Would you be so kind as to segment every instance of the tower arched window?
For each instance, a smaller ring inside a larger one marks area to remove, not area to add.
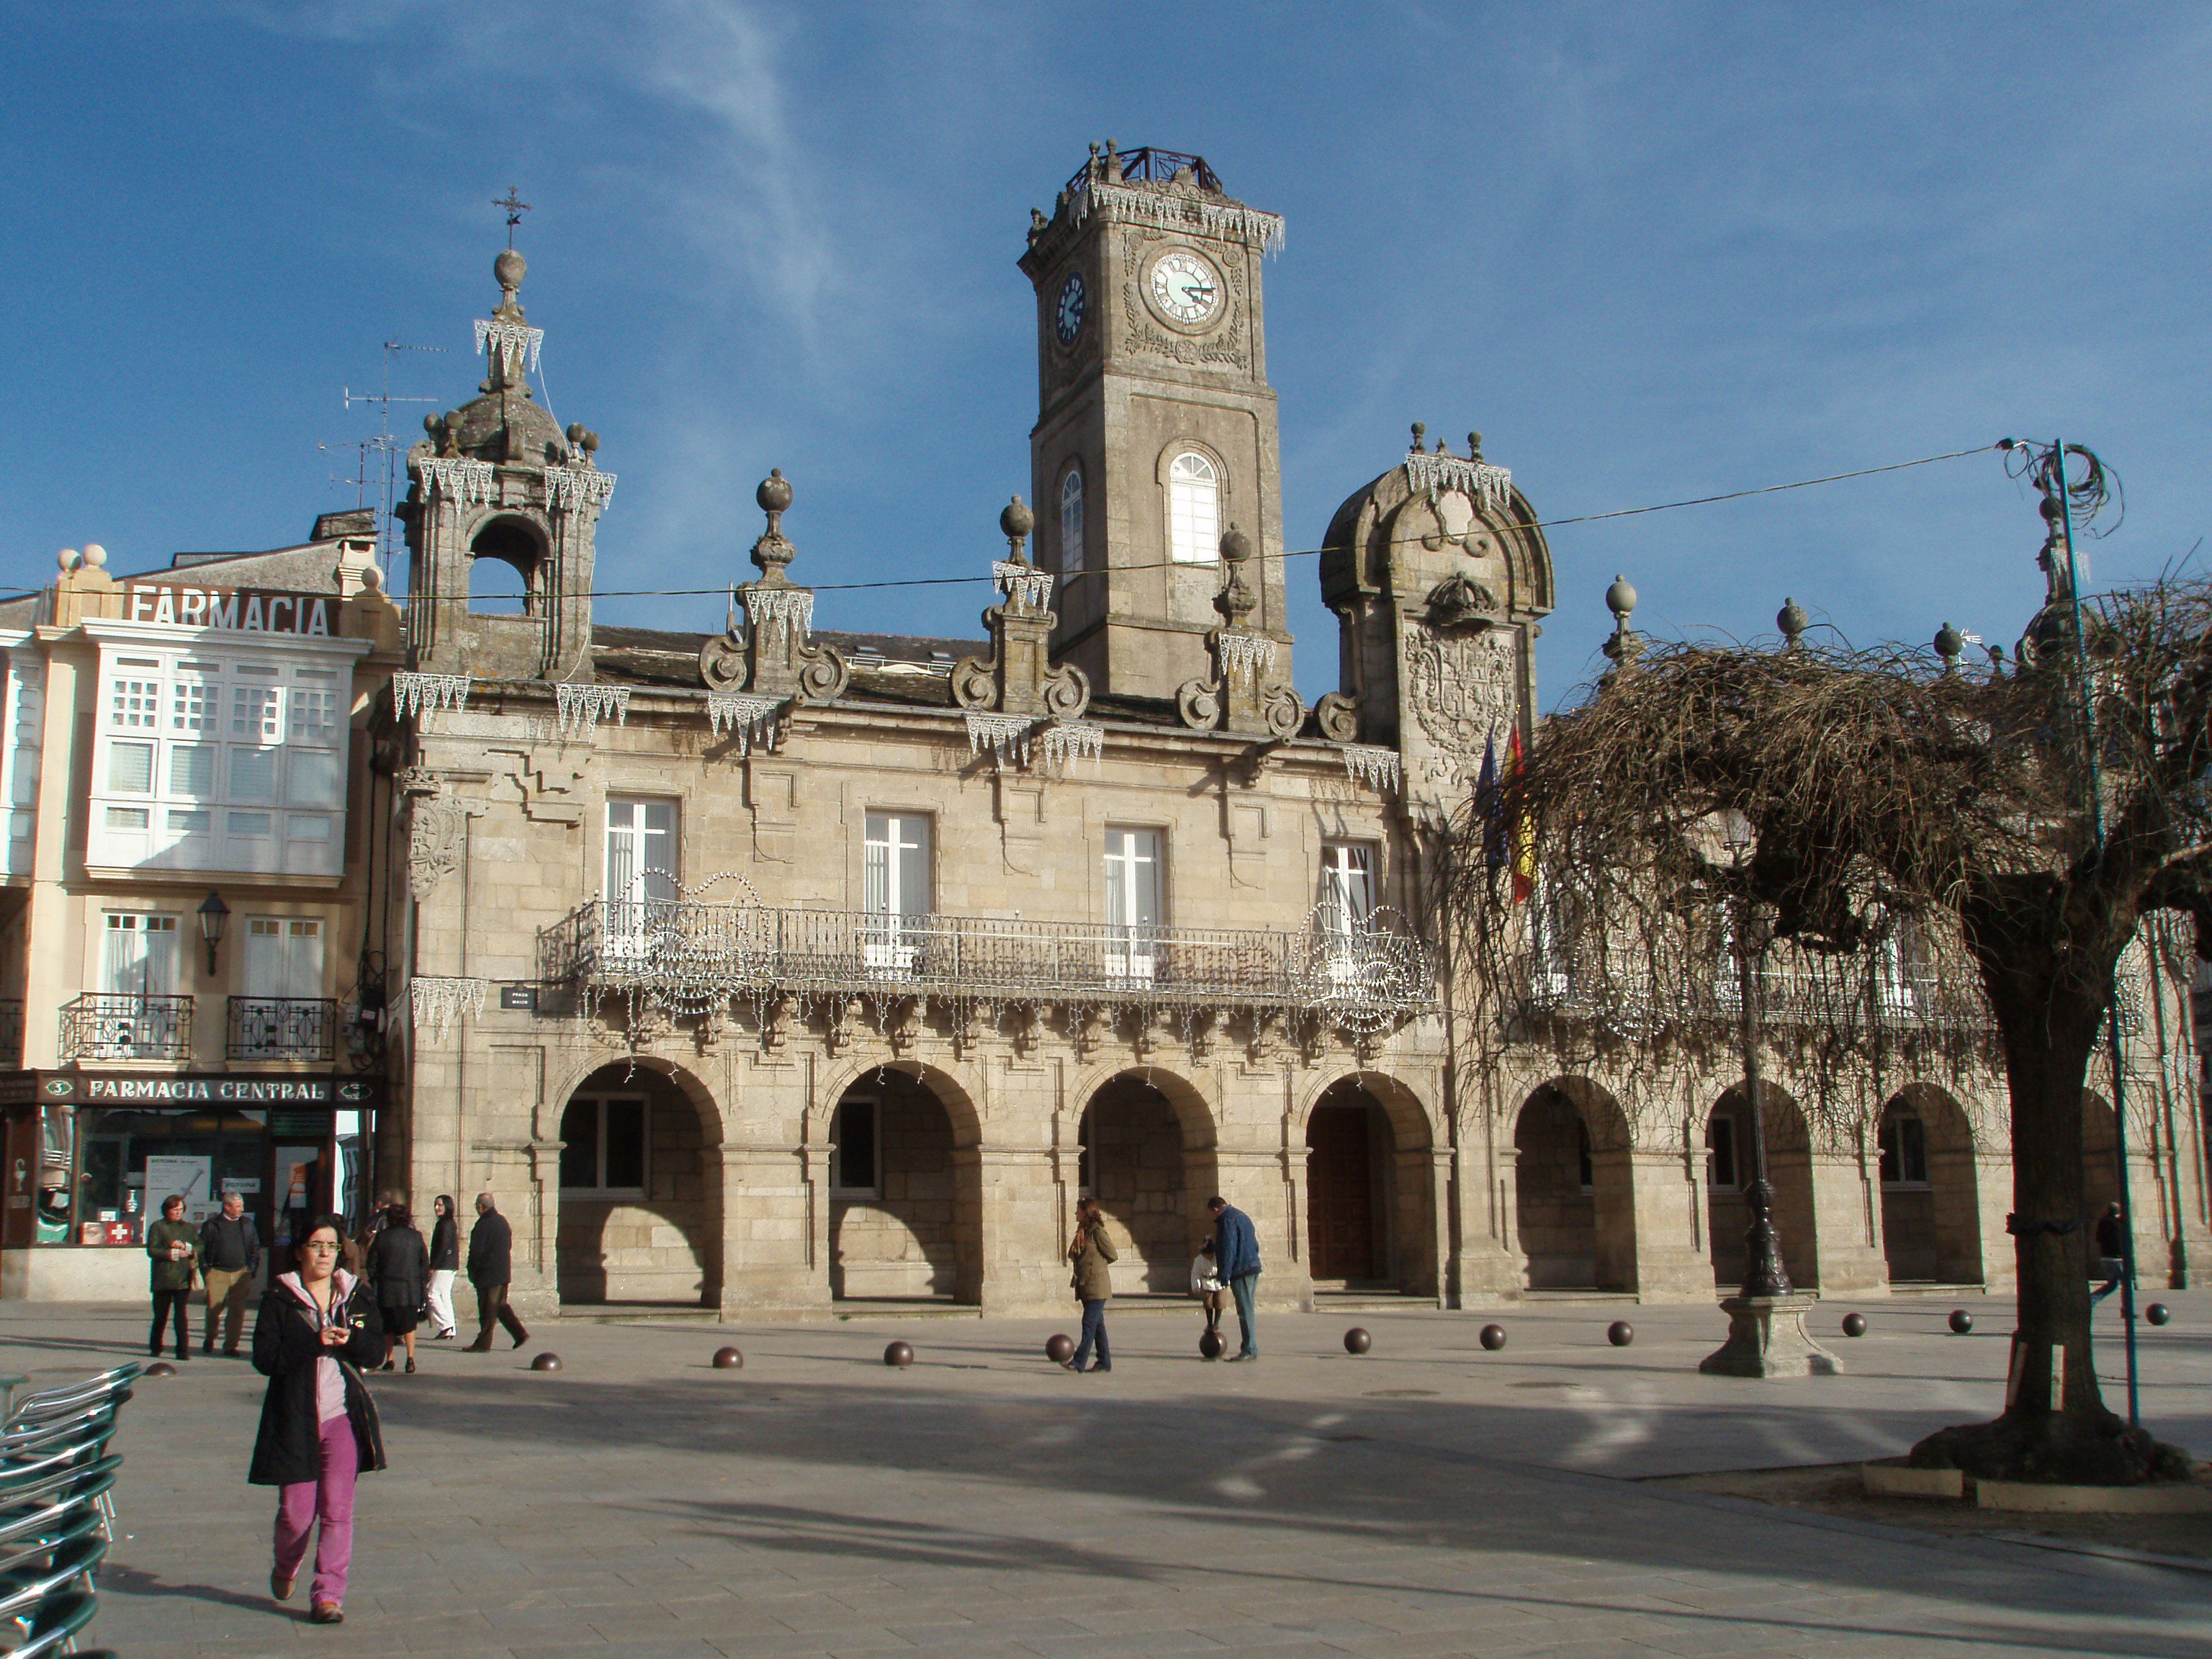
[[[1084,566],[1084,483],[1080,468],[1071,466],[1063,478],[1060,493],[1060,543],[1061,569],[1069,574],[1079,571]]]
[[[1170,558],[1175,563],[1211,564],[1218,561],[1219,537],[1219,482],[1216,465],[1206,455],[1188,450],[1176,455],[1168,468],[1168,534]]]

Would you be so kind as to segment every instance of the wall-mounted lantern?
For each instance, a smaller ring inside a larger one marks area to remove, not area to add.
[[[211,890],[198,909],[201,934],[207,949],[208,975],[211,979],[217,971],[217,950],[224,934],[230,910],[218,892]]]

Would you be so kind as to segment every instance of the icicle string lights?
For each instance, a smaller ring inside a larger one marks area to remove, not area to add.
[[[1509,469],[1462,458],[1415,451],[1406,457],[1404,465],[1411,486],[1416,493],[1437,490],[1462,491],[1488,510],[1500,510],[1510,499],[1512,477]]]
[[[1356,782],[1364,782],[1380,791],[1400,792],[1402,785],[1402,767],[1398,751],[1384,747],[1347,744],[1343,747],[1342,755],[1347,777]]]
[[[414,461],[422,478],[426,497],[439,494],[460,506],[491,501],[495,491],[495,469],[491,462],[465,459],[428,458]]]
[[[470,676],[402,672],[392,675],[391,684],[396,715],[403,719],[450,708],[457,713],[464,709],[473,683]]]
[[[775,587],[757,583],[738,589],[750,623],[757,628],[765,621],[781,620],[795,629],[803,641],[810,635],[814,595],[811,590],[793,586]]]
[[[617,481],[617,475],[584,467],[548,466],[544,472],[550,505],[558,509],[585,506],[604,511]]]
[[[611,713],[620,724],[625,724],[630,687],[593,684],[562,684],[556,687],[557,725],[562,738],[571,738],[594,726]]]
[[[544,331],[525,325],[477,319],[473,324],[476,352],[484,354],[488,342],[499,351],[510,373],[518,371],[526,362],[529,371],[535,374]]]
[[[972,754],[979,755],[988,746],[1002,763],[1011,760],[1026,765],[1029,757],[1028,735],[1034,722],[1026,717],[969,711],[964,717]]]
[[[1031,611],[1044,611],[1049,606],[1054,579],[1052,574],[1028,565],[1000,561],[993,564],[993,578],[1009,601]]]
[[[1048,763],[1064,763],[1072,757],[1088,757],[1096,763],[1103,755],[1104,732],[1103,727],[1090,722],[1070,720],[1054,722],[1046,726],[1042,735],[1042,751]]]
[[[765,752],[774,748],[778,735],[776,717],[783,703],[777,698],[735,692],[709,691],[708,701],[708,719],[718,738],[727,731],[735,732],[741,756],[748,756],[756,744]]]
[[[426,1024],[441,1041],[463,1012],[479,1017],[487,1003],[491,981],[483,978],[417,976],[410,981],[408,990],[411,1022],[419,1031]]]
[[[1279,254],[1285,243],[1285,224],[1281,216],[1235,204],[1212,202],[1200,197],[1109,184],[1092,179],[1079,186],[1071,206],[1072,222],[1079,225],[1094,208],[1120,221],[1170,230],[1194,229],[1213,237],[1231,237],[1260,246],[1267,254]]]
[[[1221,661],[1225,669],[1251,667],[1258,675],[1264,676],[1273,668],[1277,654],[1277,642],[1262,635],[1223,630],[1218,636],[1218,647]]]

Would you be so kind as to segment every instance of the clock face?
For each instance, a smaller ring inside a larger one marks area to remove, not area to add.
[[[1221,307],[1221,279],[1209,263],[1192,251],[1176,249],[1164,253],[1151,268],[1148,283],[1152,301],[1164,315],[1186,326],[1203,324],[1215,316]]]
[[[1061,288],[1054,309],[1054,328],[1057,339],[1063,347],[1072,345],[1080,332],[1085,309],[1085,286],[1080,272],[1071,272]]]

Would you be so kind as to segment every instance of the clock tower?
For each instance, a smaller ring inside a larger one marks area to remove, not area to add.
[[[1220,543],[1233,524],[1256,554],[1247,578],[1257,604],[1243,624],[1276,641],[1276,673],[1289,680],[1291,638],[1285,612],[1277,403],[1265,374],[1261,264],[1282,243],[1283,220],[1230,198],[1203,158],[1148,148],[1122,154],[1109,140],[1066,184],[1050,218],[1035,212],[1021,265],[1037,294],[1040,415],[1031,435],[1039,562],[1059,574],[1054,655],[1083,669],[1103,694],[1173,699],[1180,685],[1212,672],[1205,636],[1223,621],[1213,603],[1224,583]]]

